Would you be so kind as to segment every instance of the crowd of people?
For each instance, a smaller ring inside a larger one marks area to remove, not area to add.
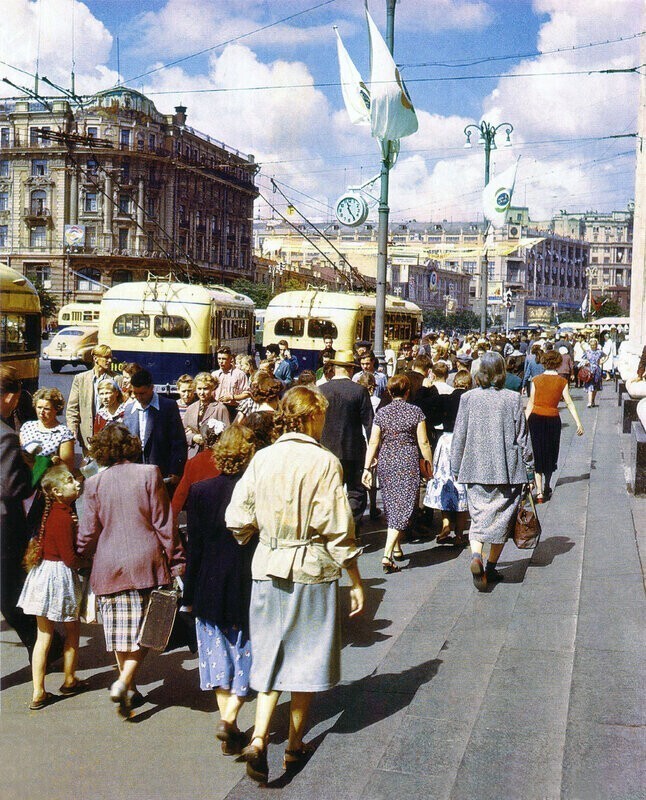
[[[176,584],[184,609],[194,617],[201,689],[215,692],[219,713],[216,735],[225,754],[240,756],[253,780],[267,781],[267,735],[281,691],[291,692],[289,730],[283,768],[301,767],[312,751],[303,740],[311,697],[340,681],[339,580],[343,569],[350,578],[351,616],[362,613],[364,597],[358,565],[365,511],[374,520],[384,517],[386,534],[381,567],[386,575],[400,572],[406,557],[403,546],[413,532],[429,535],[433,512],[441,519],[436,544],[471,548],[470,575],[478,592],[504,579],[496,564],[513,530],[524,490],[535,489],[537,503],[549,501],[558,460],[561,428],[559,402],[564,401],[581,436],[584,430],[568,389],[583,385],[591,408],[615,357],[595,340],[564,334],[555,341],[539,336],[450,336],[442,332],[405,344],[380,367],[368,343],[357,343],[353,350],[337,350],[326,340],[317,371],[301,370],[286,341],[267,346],[264,360],[219,348],[217,371],[177,376],[177,400],[158,393],[149,370],[127,363],[118,375],[112,369],[112,354],[104,344],[94,348],[92,369],[74,377],[67,404],[58,388],[40,388],[33,396],[34,419],[15,419],[21,386],[10,367],[0,369],[2,489],[2,612],[27,649],[34,677],[30,710],[42,710],[57,698],[44,687],[48,662],[62,652],[64,679],[58,694],[69,697],[89,688],[77,675],[81,610],[96,596],[108,652],[114,652],[118,673],[109,696],[126,719],[146,700],[137,687],[137,673],[148,651],[139,640],[152,589]],[[250,736],[239,729],[237,719],[244,701],[256,696],[256,721]],[[75,442],[84,457],[77,469]],[[64,639],[54,629],[62,622]]]

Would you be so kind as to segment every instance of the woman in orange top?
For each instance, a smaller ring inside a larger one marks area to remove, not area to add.
[[[581,436],[584,431],[569,391],[568,380],[559,375],[557,371],[561,365],[563,357],[558,351],[552,350],[544,354],[542,361],[545,370],[542,374],[535,376],[531,384],[530,398],[525,412],[531,437],[535,463],[535,477],[537,492],[537,502],[541,503],[549,499],[552,493],[550,486],[551,477],[557,466],[560,442],[561,424],[558,407],[559,401],[564,400],[577,426],[577,435]]]

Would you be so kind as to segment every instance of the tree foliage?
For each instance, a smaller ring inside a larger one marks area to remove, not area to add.
[[[43,286],[41,281],[35,279],[33,282],[34,287],[38,293],[41,306],[41,312],[44,319],[50,319],[56,316],[58,309],[55,299]]]
[[[480,329],[480,316],[469,310],[462,310],[451,313],[447,315],[440,309],[431,309],[423,312],[424,323],[426,327],[438,330],[456,330],[465,332]]]
[[[249,297],[258,309],[266,308],[272,297],[271,288],[263,284],[257,284],[245,279],[239,278],[233,282],[232,287],[236,291]]]

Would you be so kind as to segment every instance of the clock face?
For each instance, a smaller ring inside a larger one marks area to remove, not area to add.
[[[367,217],[368,213],[367,203],[361,196],[353,194],[347,194],[338,199],[336,206],[336,216],[340,223],[349,226],[357,226],[363,223]]]

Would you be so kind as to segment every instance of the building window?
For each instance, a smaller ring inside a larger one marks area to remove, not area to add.
[[[121,161],[121,178],[124,183],[130,183],[130,171],[131,163],[129,158],[123,158]]]
[[[125,147],[129,147],[130,143],[130,137],[131,131],[128,129],[120,129],[120,144]]]
[[[155,135],[153,134],[149,134],[148,140],[148,144],[149,150],[154,151],[156,146],[156,142]]]
[[[47,161],[44,159],[33,159],[31,163],[31,176],[43,176],[47,175]]]
[[[98,127],[96,126],[88,126],[87,129],[87,137],[90,138],[98,138]]]
[[[119,200],[118,205],[120,214],[129,214],[130,210],[130,205],[131,199],[128,194],[119,194]]]
[[[112,284],[113,286],[124,283],[131,282],[133,278],[131,270],[121,269],[117,269],[112,274]]]
[[[36,128],[30,128],[29,135],[29,143],[31,147],[37,146],[39,141],[39,136],[38,132]]]
[[[146,212],[148,219],[155,219],[155,199],[151,197],[147,197]]]
[[[87,212],[97,212],[98,208],[97,203],[97,193],[93,192],[87,192],[85,195],[84,210]]]
[[[26,270],[26,276],[33,282],[39,283],[44,289],[51,289],[51,268],[49,264],[28,264]]]
[[[0,248],[8,247],[8,225],[0,225]]]
[[[147,236],[147,244],[146,246],[149,252],[152,252],[154,248],[154,237],[152,233],[148,233]]]
[[[76,278],[77,291],[92,292],[102,292],[102,287],[100,283],[101,275],[100,271],[92,268],[82,268],[78,270]]]
[[[9,175],[9,161],[7,160],[0,160],[0,177],[8,177]]]
[[[46,243],[46,225],[34,225],[30,230],[30,247],[35,248],[45,247]]]
[[[46,203],[46,192],[41,190],[37,190],[31,192],[31,204],[30,209],[32,215],[40,216],[44,215]]]
[[[10,131],[9,127],[0,127],[0,147],[10,147]]]
[[[98,162],[93,158],[87,160],[86,165],[86,170],[87,174],[92,176],[96,176],[98,172]]]
[[[93,226],[89,226],[85,228],[86,241],[86,245],[92,248],[96,247],[96,228]]]
[[[2,191],[0,194],[0,211],[5,211],[9,210],[9,196],[7,191]]]
[[[118,246],[120,250],[128,250],[128,232],[129,234],[128,228],[118,228]]]

